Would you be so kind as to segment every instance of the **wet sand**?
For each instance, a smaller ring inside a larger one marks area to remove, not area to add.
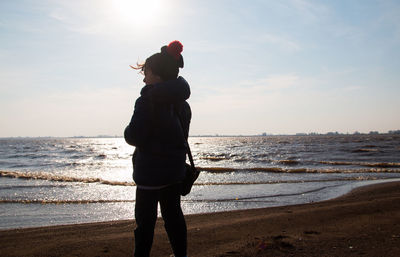
[[[188,230],[189,256],[345,256],[400,256],[400,182],[392,182],[359,188],[346,195],[336,199],[317,203],[260,209],[186,216]],[[0,257],[10,256],[133,256],[133,240],[134,220],[122,221],[22,229],[0,231]],[[169,256],[172,252],[161,219],[157,221],[152,256]]]

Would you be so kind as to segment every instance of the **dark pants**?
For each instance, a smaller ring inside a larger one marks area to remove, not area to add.
[[[187,230],[184,216],[181,209],[180,200],[180,185],[176,184],[157,190],[149,190],[137,188],[136,193],[135,216],[136,221],[135,238],[135,257],[145,257],[149,256],[152,245],[157,215],[157,211],[158,201],[160,204],[161,212],[165,225],[164,225],[175,256],[177,257],[186,256],[187,244]]]

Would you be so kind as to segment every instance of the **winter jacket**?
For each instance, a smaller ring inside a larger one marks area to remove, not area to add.
[[[190,106],[186,101],[190,95],[190,88],[188,83],[182,77],[178,77],[177,79],[143,87],[141,91],[141,95],[136,101],[133,115],[131,120],[124,132],[124,136],[127,143],[136,147],[136,150],[132,160],[134,168],[133,178],[137,185],[149,187],[157,187],[177,183],[183,180],[185,173],[186,150],[184,137],[188,137],[191,114]],[[182,132],[181,120],[183,127]]]

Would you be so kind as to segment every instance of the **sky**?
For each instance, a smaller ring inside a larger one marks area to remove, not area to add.
[[[132,115],[135,101],[143,85],[143,76],[129,67],[143,61],[171,41],[179,40],[184,44],[183,55],[186,66],[179,72],[191,85],[191,96],[188,101],[192,109],[191,135],[234,135],[316,133],[338,132],[345,133],[377,131],[382,132],[400,129],[400,1],[342,0],[329,1],[299,0],[251,0],[247,1],[231,0],[68,0],[0,0],[0,137],[31,136],[74,136],[121,135]]]

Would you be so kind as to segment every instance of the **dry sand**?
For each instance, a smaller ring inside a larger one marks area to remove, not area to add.
[[[344,196],[333,200],[310,204],[210,214],[186,216],[188,228],[189,256],[357,256],[400,256],[400,181],[359,188]],[[10,256],[132,256],[134,221],[122,221],[11,230],[0,231],[0,257]],[[152,256],[169,256],[171,251],[162,220],[158,220],[152,252]]]

